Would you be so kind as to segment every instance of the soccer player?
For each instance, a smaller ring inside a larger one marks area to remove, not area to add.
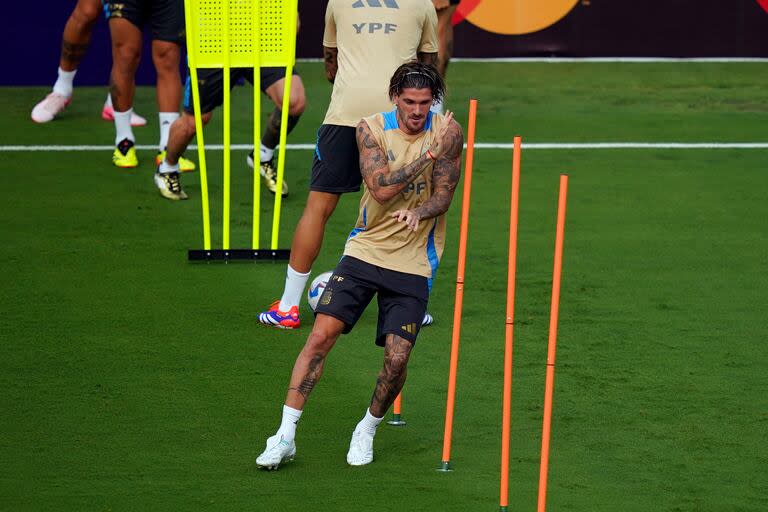
[[[180,183],[180,159],[196,132],[190,79],[188,80],[184,91],[184,111],[181,116],[171,127],[166,153],[163,159],[159,159],[157,171],[154,177],[155,183],[163,197],[173,200],[188,199]],[[270,115],[261,142],[260,153],[260,172],[269,191],[275,195],[277,188],[277,171],[274,159],[275,150],[279,140],[285,81],[285,68],[277,67],[267,67],[260,70],[260,88],[274,103],[275,107]],[[198,84],[201,104],[202,124],[207,124],[212,117],[214,109],[223,103],[223,69],[199,69],[198,74]],[[306,104],[305,92],[302,80],[295,70],[291,80],[287,133],[291,132],[298,122]],[[241,77],[253,84],[253,69],[240,68],[230,70],[232,88]],[[248,155],[247,162],[251,168],[254,164],[254,150]],[[282,196],[288,196],[288,185],[283,179]]]
[[[93,27],[102,11],[100,0],[78,0],[65,26],[62,38],[62,45],[58,71],[58,77],[51,92],[32,109],[31,118],[34,122],[41,123],[50,122],[63,111],[71,101],[73,90],[73,81],[80,63],[88,48],[92,33]],[[102,118],[109,121],[113,121],[113,110],[110,93],[108,95],[102,110]],[[146,126],[146,119],[133,112],[131,119],[131,126]]]
[[[327,6],[323,41],[326,76],[333,85],[331,100],[323,124],[319,127],[307,203],[294,233],[284,290],[281,299],[273,303],[269,310],[258,314],[259,323],[281,328],[294,329],[300,326],[299,305],[313,264],[321,248],[325,226],[343,193],[359,191],[361,182],[358,148],[355,139],[355,128],[362,118],[372,113],[391,109],[386,86],[393,72],[403,63],[417,60],[434,65],[437,59],[437,16],[431,0],[399,0],[395,2],[330,0]]]
[[[135,139],[130,122],[135,91],[135,74],[140,61],[142,45],[142,28],[149,23],[152,33],[152,57],[157,75],[156,95],[159,113],[160,135],[158,150],[161,155],[167,144],[171,124],[178,118],[182,91],[179,67],[181,46],[184,36],[184,9],[182,0],[132,0],[104,1],[104,9],[109,22],[112,45],[113,64],[110,89],[114,108],[114,120],[116,132],[115,145],[112,160],[115,166],[123,168],[132,168],[139,165],[135,150]],[[194,162],[184,160],[185,170],[194,170]]]
[[[452,16],[461,0],[432,0],[437,13],[438,25],[437,29],[438,33],[439,46],[437,68],[445,81],[447,68],[453,53],[454,44],[453,41],[453,31]],[[442,101],[433,103],[432,110],[435,112],[442,113],[443,109]]]
[[[444,81],[433,66],[415,62],[400,66],[390,80],[389,93],[396,106],[395,110],[372,115],[360,121],[356,129],[360,172],[365,184],[356,225],[347,241],[343,255],[318,302],[313,329],[295,363],[283,408],[282,422],[277,432],[267,440],[265,450],[256,460],[257,466],[273,469],[296,455],[295,431],[306,401],[322,374],[325,360],[340,334],[350,332],[374,296],[378,295],[378,323],[375,343],[384,347],[384,365],[378,376],[372,398],[363,418],[354,429],[346,459],[353,466],[365,465],[373,461],[373,439],[379,424],[405,383],[409,355],[416,341],[428,300],[428,281],[442,253],[445,239],[445,216],[460,178],[460,158],[463,146],[462,131],[449,112],[444,116],[430,111],[431,102],[440,100],[444,93]]]

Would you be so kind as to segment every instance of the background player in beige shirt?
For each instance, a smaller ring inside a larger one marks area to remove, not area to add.
[[[355,128],[362,117],[392,108],[387,91],[387,85],[395,69],[403,63],[416,60],[432,64],[436,63],[438,49],[437,36],[437,16],[430,0],[330,0],[327,7],[323,45],[327,78],[334,84],[331,99],[324,122],[319,129],[307,204],[294,234],[284,291],[280,300],[273,303],[269,310],[259,314],[258,319],[262,324],[289,329],[299,328],[299,304],[313,264],[321,248],[326,222],[335,209],[341,194],[358,191],[362,180],[359,168],[359,155],[355,137]]]
[[[438,225],[444,228],[443,215],[448,209],[460,178],[460,158],[463,146],[462,132],[450,113],[444,116],[430,112],[431,103],[444,95],[444,82],[434,66],[410,62],[397,69],[390,82],[390,94],[397,110],[366,117],[357,126],[356,139],[360,154],[359,163],[365,189],[361,202],[361,218],[348,242],[347,248],[320,298],[312,331],[295,363],[284,405],[281,426],[267,441],[265,450],[256,460],[258,466],[273,469],[296,455],[295,432],[305,403],[322,374],[325,359],[341,333],[349,333],[375,294],[380,308],[375,343],[384,346],[384,365],[378,376],[370,405],[353,432],[346,460],[352,466],[365,465],[373,461],[373,441],[377,427],[405,383],[409,355],[415,343],[428,300],[427,280],[431,266],[418,254],[424,252]]]

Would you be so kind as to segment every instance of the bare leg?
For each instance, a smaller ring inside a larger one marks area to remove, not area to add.
[[[171,165],[176,165],[194,136],[196,132],[195,120],[193,115],[183,112],[180,118],[171,125],[165,161]],[[202,115],[202,122],[205,126],[212,117],[213,113],[209,112]]]
[[[384,354],[384,365],[377,378],[376,386],[370,403],[370,413],[374,416],[380,418],[384,416],[402,389],[407,375],[407,365],[413,345],[410,341],[395,335],[391,334],[386,336]]]
[[[182,95],[182,88],[179,68],[180,62],[180,47],[178,44],[166,41],[154,40],[152,43],[152,53],[153,61],[157,74],[157,103],[159,112],[178,112],[180,106]]]
[[[446,76],[447,68],[453,53],[453,28],[451,19],[456,9],[457,5],[451,5],[437,11],[438,21],[438,44],[439,48],[438,53],[438,70],[443,78]]]
[[[337,319],[327,315],[319,314],[316,319],[311,332],[301,352],[297,358],[293,369],[289,387],[284,404],[295,409],[302,410],[310,394],[322,375],[325,360],[327,355],[344,329],[344,323]]]
[[[279,142],[280,129],[281,123],[281,113],[284,96],[285,79],[283,78],[272,84],[265,90],[265,94],[271,99],[275,106],[275,108],[269,117],[267,125],[262,138],[262,143],[269,148],[275,148]],[[288,134],[298,121],[298,117],[304,112],[306,104],[305,90],[302,82],[299,76],[292,76],[289,104],[289,116],[294,118],[293,120],[289,117],[288,126]]]
[[[101,12],[101,5],[99,0],[79,0],[69,18],[65,26],[62,39],[62,46],[59,67],[65,71],[73,71],[77,69],[89,46],[93,28]]]
[[[321,248],[326,224],[338,203],[340,195],[322,192],[310,191],[305,208],[294,233],[289,264],[296,272],[305,273],[309,272]]]
[[[109,22],[112,44],[113,64],[110,89],[114,110],[118,112],[124,112],[132,107],[135,91],[135,75],[140,59],[141,53],[142,35],[140,29],[125,19],[119,18],[111,18]]]

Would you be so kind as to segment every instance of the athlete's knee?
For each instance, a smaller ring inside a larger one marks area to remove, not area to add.
[[[177,44],[172,43],[162,42],[162,44],[153,44],[152,51],[153,61],[158,74],[179,74],[180,49]]]
[[[289,100],[289,114],[292,116],[300,116],[304,112],[306,105],[306,98],[304,94],[297,94],[296,96],[292,96]]]
[[[140,60],[141,50],[140,46],[127,42],[116,42],[114,49],[114,68],[117,73],[135,72]]]
[[[326,356],[332,347],[335,341],[335,337],[325,329],[314,327],[308,338],[304,349],[309,357],[313,358]]]
[[[338,201],[338,195],[325,193],[310,192],[307,204],[304,211],[304,215],[309,215],[316,219],[320,220],[324,223],[328,220],[334,211]]]
[[[77,23],[86,27],[91,27],[96,23],[102,11],[100,2],[97,0],[79,0],[70,17]]]
[[[183,112],[181,116],[174,124],[174,129],[178,129],[186,138],[190,138],[196,134],[196,125],[194,116],[187,112]],[[202,115],[201,120],[203,125],[206,125],[211,119],[213,114],[210,112]]]

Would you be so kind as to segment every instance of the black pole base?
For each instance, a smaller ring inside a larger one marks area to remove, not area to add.
[[[220,262],[243,261],[287,261],[290,257],[290,249],[213,249],[209,250],[201,249],[190,249],[188,252],[188,261],[195,262]]]

